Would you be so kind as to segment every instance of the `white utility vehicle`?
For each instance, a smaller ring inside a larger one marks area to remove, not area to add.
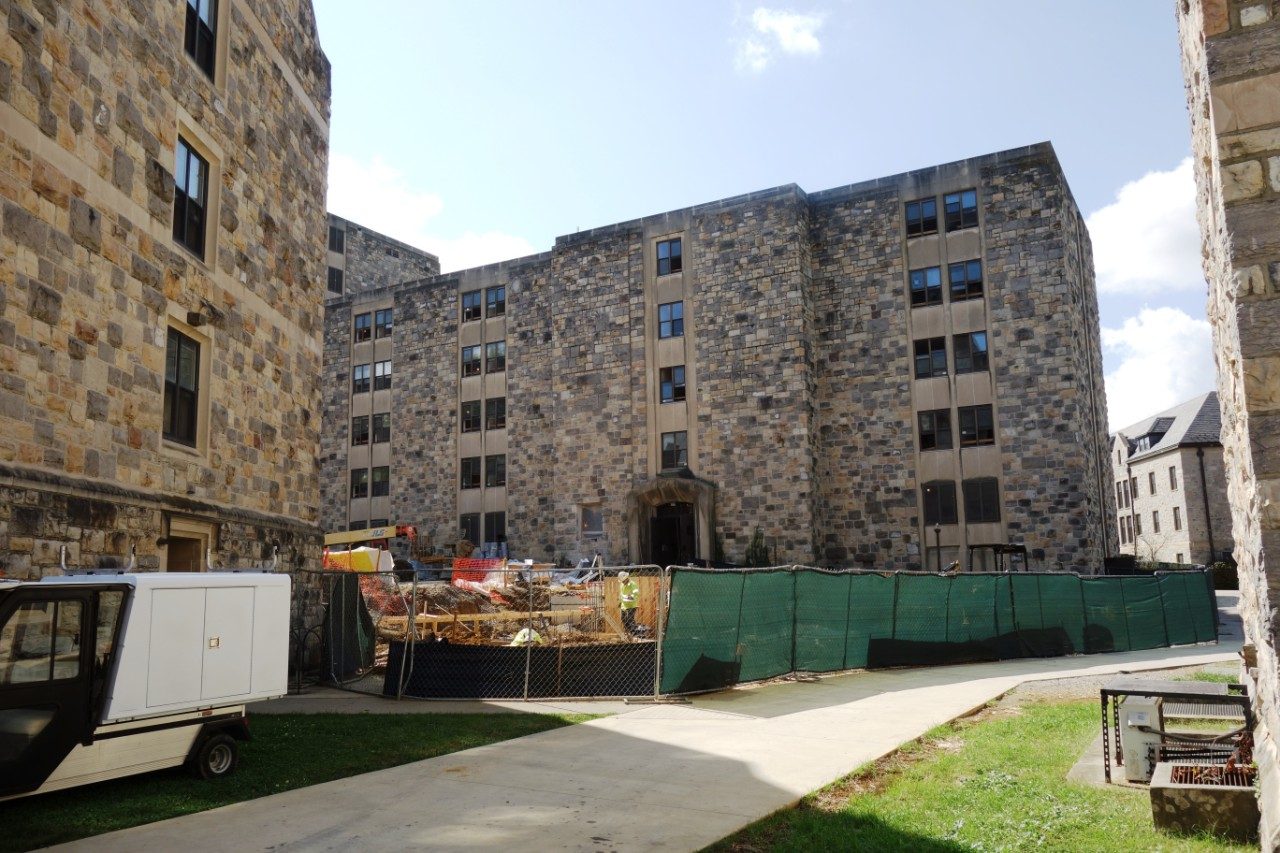
[[[290,578],[282,573],[202,573],[87,574],[44,578],[41,582],[0,583],[0,801],[185,764],[207,779],[232,773],[237,763],[237,741],[249,739],[245,703],[282,696],[287,692],[290,597]]]

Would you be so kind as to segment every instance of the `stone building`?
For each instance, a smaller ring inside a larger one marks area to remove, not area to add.
[[[1151,562],[1208,565],[1228,557],[1232,553],[1231,522],[1219,435],[1221,424],[1217,393],[1211,391],[1118,431],[1112,438],[1111,451],[1120,552]]]
[[[56,567],[64,544],[72,567],[121,566],[135,548],[140,569],[202,569],[211,553],[215,565],[254,565],[267,560],[278,545],[285,567],[315,562],[319,554],[317,481],[325,222],[330,76],[308,0],[187,0],[183,2],[11,0],[0,25],[0,573],[36,577]]]
[[[1190,114],[1205,272],[1209,285],[1208,314],[1213,329],[1222,417],[1222,440],[1246,639],[1246,675],[1259,712],[1255,757],[1261,772],[1262,848],[1269,851],[1280,844],[1280,680],[1280,624],[1274,610],[1280,603],[1280,5],[1271,0],[1175,0]]]
[[[1051,146],[1046,143],[810,194],[790,185],[560,237],[550,252],[330,300],[326,320],[325,469],[324,524],[335,529],[368,520],[362,442],[371,359],[346,355],[381,305],[395,316],[386,344],[396,371],[388,402],[387,469],[376,482],[390,520],[415,524],[443,548],[458,538],[507,543],[511,554],[541,559],[601,555],[611,562],[740,561],[758,528],[774,561],[907,568],[969,561],[969,545],[1025,544],[1034,567],[1091,570],[1115,549],[1096,301],[1089,238]],[[989,565],[990,553],[979,551],[974,566]]]

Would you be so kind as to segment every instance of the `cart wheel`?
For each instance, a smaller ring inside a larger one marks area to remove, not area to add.
[[[191,771],[201,779],[214,779],[224,777],[233,773],[238,763],[238,749],[236,741],[226,734],[216,734],[203,741],[191,763]]]

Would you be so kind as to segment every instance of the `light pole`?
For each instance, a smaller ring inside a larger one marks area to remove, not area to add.
[[[940,534],[941,532],[941,527],[940,523],[935,523],[933,530],[935,535],[935,557],[936,571],[941,574]]]

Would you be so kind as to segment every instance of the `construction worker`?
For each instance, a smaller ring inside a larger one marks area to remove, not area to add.
[[[542,645],[544,641],[540,634],[535,630],[526,627],[521,629],[514,637],[509,645],[512,647],[521,647],[533,645]]]
[[[636,627],[635,619],[639,596],[639,584],[625,571],[621,571],[618,576],[619,580],[619,590],[621,614],[624,626],[628,633],[634,634]]]

